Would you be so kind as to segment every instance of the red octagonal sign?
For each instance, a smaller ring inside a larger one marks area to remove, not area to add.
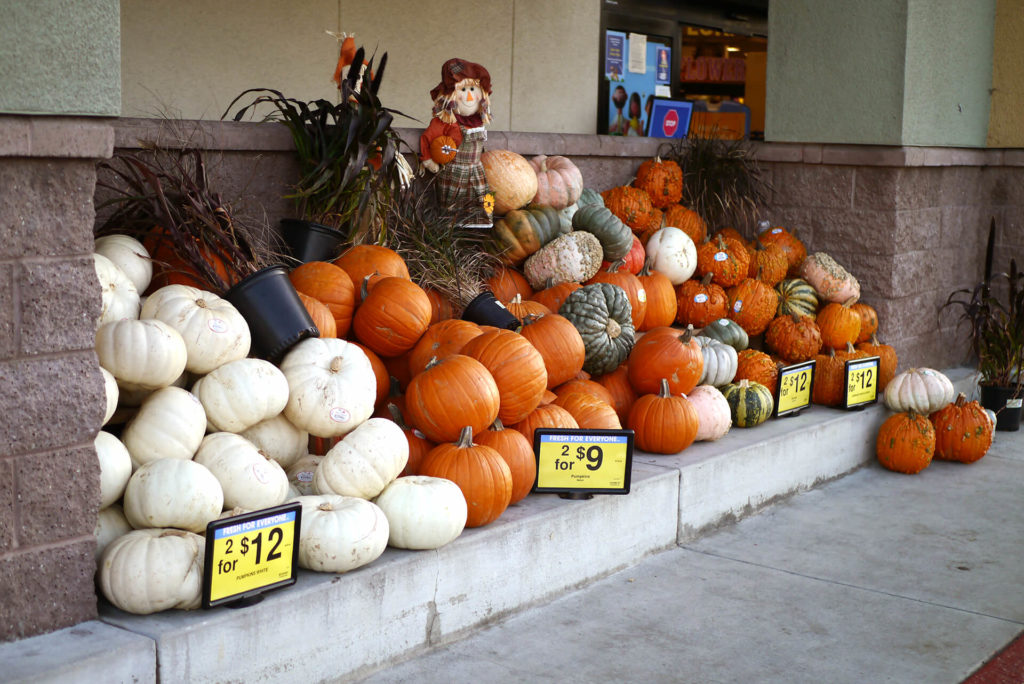
[[[666,112],[662,126],[666,137],[671,137],[676,130],[679,124],[679,120],[677,112],[671,109]]]

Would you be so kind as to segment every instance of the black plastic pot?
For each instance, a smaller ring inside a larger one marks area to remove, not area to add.
[[[521,327],[521,321],[512,314],[508,310],[490,291],[484,291],[473,299],[465,308],[462,315],[462,319],[483,325],[488,325],[511,330],[515,330]]]
[[[1014,398],[1014,388],[985,385],[980,385],[981,401],[982,406],[995,412],[997,417],[996,430],[1003,431],[1015,431],[1019,430],[1022,407],[1022,401],[1020,397]]]
[[[345,236],[340,231],[318,223],[297,219],[282,219],[280,223],[281,227],[281,234],[293,258],[300,263],[305,263],[313,261],[331,261],[339,255]]]
[[[285,266],[272,266],[256,272],[236,284],[225,294],[225,298],[237,308],[249,325],[253,352],[256,356],[274,362],[278,361],[288,349],[301,340],[308,337],[319,337],[319,332],[289,279]]]

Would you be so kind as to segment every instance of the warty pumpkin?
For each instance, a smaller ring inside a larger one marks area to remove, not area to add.
[[[691,445],[695,439],[699,425],[697,414],[686,397],[671,394],[667,378],[661,380],[658,394],[644,394],[637,399],[631,407],[627,424],[635,433],[634,439],[636,448],[652,453],[663,454],[674,454],[682,451]]]
[[[936,437],[934,427],[926,416],[911,412],[897,413],[886,419],[880,427],[876,441],[876,455],[881,465],[890,470],[907,474],[917,474],[931,464],[935,449]]]
[[[781,226],[765,228],[757,235],[757,239],[764,244],[779,244],[786,254],[789,266],[787,274],[791,278],[796,276],[799,268],[806,256],[806,249],[803,243],[796,236],[794,231],[790,231]]]
[[[774,317],[778,306],[778,293],[766,283],[756,278],[745,278],[738,284],[727,291],[729,298],[729,317],[737,323],[751,336],[762,334]]]
[[[779,316],[771,321],[765,334],[765,342],[769,349],[789,363],[797,363],[809,360],[819,353],[822,346],[821,334],[815,321],[809,317],[794,313],[787,316]]]
[[[697,328],[703,328],[715,320],[726,317],[728,312],[728,297],[724,289],[719,285],[712,282],[713,274],[707,273],[699,280],[691,279],[684,282],[676,288],[677,311],[675,321],[683,325],[692,325]]]
[[[833,302],[856,302],[860,296],[860,287],[859,282],[830,256],[822,252],[816,252],[806,257],[801,264],[799,271],[801,277],[814,287],[820,298]]]
[[[674,204],[665,209],[664,220],[665,225],[679,228],[689,236],[695,245],[702,244],[707,238],[707,227],[705,221],[694,211],[679,204]]]
[[[788,261],[784,249],[777,243],[770,243],[766,245],[755,239],[755,243],[748,251],[750,257],[748,271],[748,277],[757,278],[774,287],[785,278],[788,268]]]
[[[776,393],[778,382],[778,366],[771,356],[764,352],[752,349],[745,349],[737,353],[737,367],[734,382],[746,379],[760,384],[767,388],[772,395]]]
[[[955,402],[951,403],[931,414],[929,418],[935,429],[936,438],[935,457],[944,460],[972,463],[982,458],[987,452],[992,442],[994,426],[977,401],[968,402],[964,394],[960,392]]]
[[[697,261],[696,272],[701,276],[712,274],[712,281],[724,288],[734,286],[746,278],[749,268],[749,255],[743,243],[732,238],[724,237],[720,235],[698,246],[696,250]]]
[[[447,479],[458,485],[464,496],[468,509],[466,527],[480,527],[496,520],[510,504],[513,484],[511,471],[502,457],[493,447],[473,443],[473,429],[467,426],[461,430],[458,442],[440,444],[429,452],[421,464],[420,469],[422,475]]]
[[[536,289],[542,288],[549,283],[570,282],[584,282],[596,274],[603,259],[603,253],[599,240],[592,234],[585,231],[574,231],[553,240],[526,259],[523,268],[529,283]]]
[[[647,192],[654,207],[664,209],[678,203],[682,197],[683,181],[682,169],[677,162],[670,160],[662,160],[659,156],[640,163],[634,182],[635,186]]]
[[[627,186],[617,186],[600,193],[606,207],[635,233],[640,233],[652,223],[654,218],[653,211],[654,207],[648,194],[643,189]]]
[[[545,210],[551,208],[532,206],[511,211],[495,221],[490,233],[491,242],[488,248],[506,265],[519,266],[529,257],[556,238],[565,233],[556,212]]]

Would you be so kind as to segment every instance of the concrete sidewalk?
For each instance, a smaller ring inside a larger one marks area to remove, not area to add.
[[[873,464],[828,485],[796,495],[730,527],[647,558],[636,565],[537,608],[527,610],[442,649],[420,655],[362,680],[368,683],[549,682],[749,682],[824,683],[856,682],[959,683],[1024,630],[1024,431],[1013,433],[999,432],[988,455],[973,465],[937,462],[917,476],[896,475]]]

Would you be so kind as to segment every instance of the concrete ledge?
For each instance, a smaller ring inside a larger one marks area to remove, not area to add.
[[[97,621],[90,621],[47,634],[0,645],[0,667],[2,671],[2,680],[8,684],[39,684],[47,682],[156,682],[156,645],[153,640]]]

